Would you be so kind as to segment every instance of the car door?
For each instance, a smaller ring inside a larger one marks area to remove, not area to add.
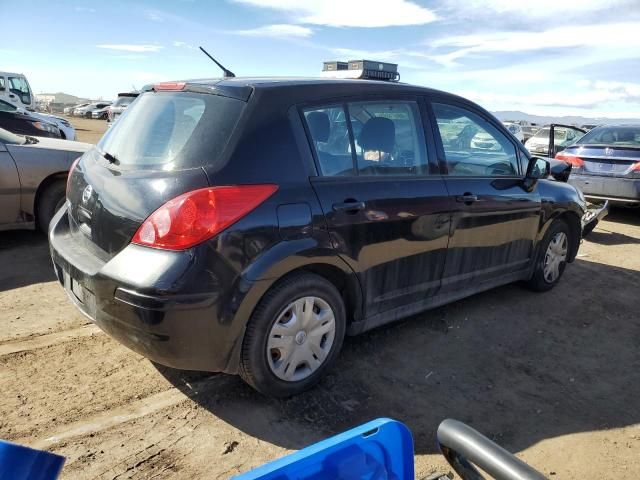
[[[362,100],[307,106],[301,110],[317,164],[318,175],[310,180],[323,209],[332,242],[338,253],[358,275],[365,294],[365,309],[367,318],[396,309],[410,308],[439,290],[446,254],[450,217],[447,192],[443,178],[430,172],[434,171],[435,149],[432,141],[426,142],[421,105],[416,98],[390,98],[386,99]],[[385,321],[382,315],[367,326],[374,326]]]
[[[541,201],[538,193],[525,191],[522,181],[525,173],[520,166],[520,148],[494,119],[470,105],[434,98],[430,106],[435,132],[439,162],[451,200],[452,218],[449,244],[442,283],[442,294],[457,290],[482,289],[483,282],[513,281],[526,272],[532,260],[540,221]],[[478,138],[486,139],[482,142],[472,140]]]
[[[17,169],[13,159],[7,149],[4,143],[0,140],[0,230],[18,222],[20,219],[20,184]]]

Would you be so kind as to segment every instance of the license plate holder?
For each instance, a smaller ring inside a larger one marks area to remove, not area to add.
[[[80,303],[85,304],[85,290],[83,286],[66,271],[63,271],[64,285],[67,290],[74,295],[74,296]]]

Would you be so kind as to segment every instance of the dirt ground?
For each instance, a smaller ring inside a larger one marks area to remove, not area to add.
[[[76,130],[76,140],[93,144],[97,143],[107,129],[107,124],[106,120],[99,120],[89,119],[67,116],[65,118],[72,123]]]
[[[516,284],[499,288],[348,340],[336,367],[314,390],[285,402],[262,397],[233,376],[177,371],[155,365],[109,338],[72,307],[53,275],[45,236],[32,232],[0,232],[0,438],[56,452],[67,457],[62,479],[190,478],[225,478],[382,415],[404,421],[414,433],[417,478],[450,469],[437,453],[434,432],[444,418],[462,419],[554,479],[637,479],[640,475],[640,316],[638,312],[638,289],[640,285],[640,211],[615,210],[582,245],[579,259],[568,268],[560,285],[551,292],[537,295]],[[83,119],[75,124],[82,128],[104,122]]]

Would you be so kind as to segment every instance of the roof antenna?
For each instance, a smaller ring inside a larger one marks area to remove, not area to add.
[[[227,69],[221,64],[213,57],[201,46],[198,48],[206,55],[223,71],[224,77],[235,77],[234,73]]]

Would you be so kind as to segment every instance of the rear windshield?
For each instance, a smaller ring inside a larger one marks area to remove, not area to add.
[[[113,105],[115,107],[121,107],[126,106],[133,102],[134,101],[136,97],[130,96],[122,96],[117,98]]]
[[[586,144],[597,145],[623,145],[636,147],[640,147],[640,124],[639,126],[617,127],[600,127],[590,131],[578,142],[582,145]]]
[[[174,169],[201,166],[213,163],[222,152],[237,122],[244,105],[242,101],[217,95],[182,92],[146,92],[140,96],[106,134],[97,145],[99,150],[115,158],[115,164],[127,167]]]

